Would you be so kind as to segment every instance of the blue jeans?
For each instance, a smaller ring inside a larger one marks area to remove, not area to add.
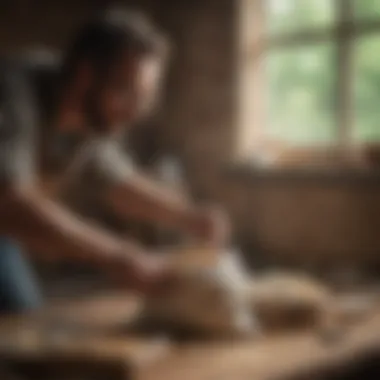
[[[11,313],[19,313],[31,310],[37,308],[41,305],[41,297],[36,280],[35,280],[33,271],[21,249],[16,243],[6,238],[0,238],[0,314]]]

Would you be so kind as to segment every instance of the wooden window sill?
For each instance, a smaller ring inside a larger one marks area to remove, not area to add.
[[[325,167],[285,167],[270,167],[256,166],[251,164],[231,163],[225,169],[225,174],[230,178],[238,178],[254,182],[287,182],[291,181],[304,182],[322,182],[335,183],[339,184],[344,183],[370,185],[380,185],[380,168],[376,169],[368,168],[351,168]]]

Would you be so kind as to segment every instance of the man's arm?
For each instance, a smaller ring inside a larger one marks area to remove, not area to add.
[[[121,216],[135,218],[170,227],[174,227],[185,232],[195,233],[202,216],[200,210],[182,195],[157,183],[141,174],[134,173],[125,177],[124,180],[114,184],[105,191],[104,196],[109,205]]]
[[[137,247],[121,240],[102,230],[87,224],[53,201],[40,194],[36,189],[16,189],[9,191],[7,195],[2,197],[1,212],[4,216],[0,223],[0,234],[12,237],[25,244],[31,251],[49,254],[51,256],[69,257],[82,260],[106,263],[113,260],[116,255],[121,255],[123,251],[127,251],[131,254],[138,251]]]
[[[119,216],[130,217],[161,225],[165,225],[189,234],[198,238],[203,242],[224,243],[228,237],[228,224],[224,214],[218,210],[198,207],[183,195],[164,186],[135,171],[117,146],[105,145],[99,149],[93,162],[92,168],[103,185],[102,194],[103,198]]]
[[[0,223],[0,233],[16,239],[27,247],[30,252],[44,253],[52,257],[68,258],[77,261],[81,261],[99,266],[109,273],[117,280],[123,284],[143,292],[148,292],[154,290],[164,281],[168,273],[167,265],[164,261],[154,260],[154,257],[149,257],[141,247],[130,241],[122,240],[103,230],[83,222],[59,205],[34,191],[24,189],[22,190],[13,190],[5,196],[3,191],[0,197],[0,212],[3,217]]]
[[[158,225],[164,225],[189,235],[196,239],[199,243],[214,246],[223,246],[229,243],[230,233],[230,229],[229,222],[225,214],[221,209],[213,207],[199,207],[172,190],[160,185],[146,177],[136,173],[127,177],[122,181],[115,183],[104,192],[104,197],[109,206],[121,217],[130,217],[149,222]]]

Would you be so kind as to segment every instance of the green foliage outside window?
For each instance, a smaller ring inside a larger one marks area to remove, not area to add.
[[[267,76],[269,81],[269,124],[267,130],[269,136],[299,145],[336,143],[339,135],[337,131],[337,96],[339,92],[337,88],[338,66],[338,41],[327,37],[325,41],[285,46],[276,46],[269,49],[265,55]],[[372,29],[370,33],[352,34],[349,40],[353,68],[351,77],[345,79],[352,82],[352,130],[350,134],[355,141],[367,141],[380,140],[380,0],[352,0],[353,18],[352,22],[363,25],[373,22],[379,22],[379,28]],[[268,33],[270,38],[309,31],[323,31],[338,25],[337,0],[266,0]]]

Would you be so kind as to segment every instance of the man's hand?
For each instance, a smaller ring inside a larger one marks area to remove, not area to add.
[[[165,291],[171,285],[174,280],[174,275],[168,261],[165,257],[158,254],[136,254],[134,257],[128,256],[118,258],[111,266],[111,276],[121,285],[144,295],[158,295]]]
[[[206,207],[198,210],[195,214],[190,224],[190,229],[192,233],[202,240],[203,243],[213,246],[223,246],[229,243],[231,232],[231,228],[229,220],[226,214],[220,208],[214,207]]]

